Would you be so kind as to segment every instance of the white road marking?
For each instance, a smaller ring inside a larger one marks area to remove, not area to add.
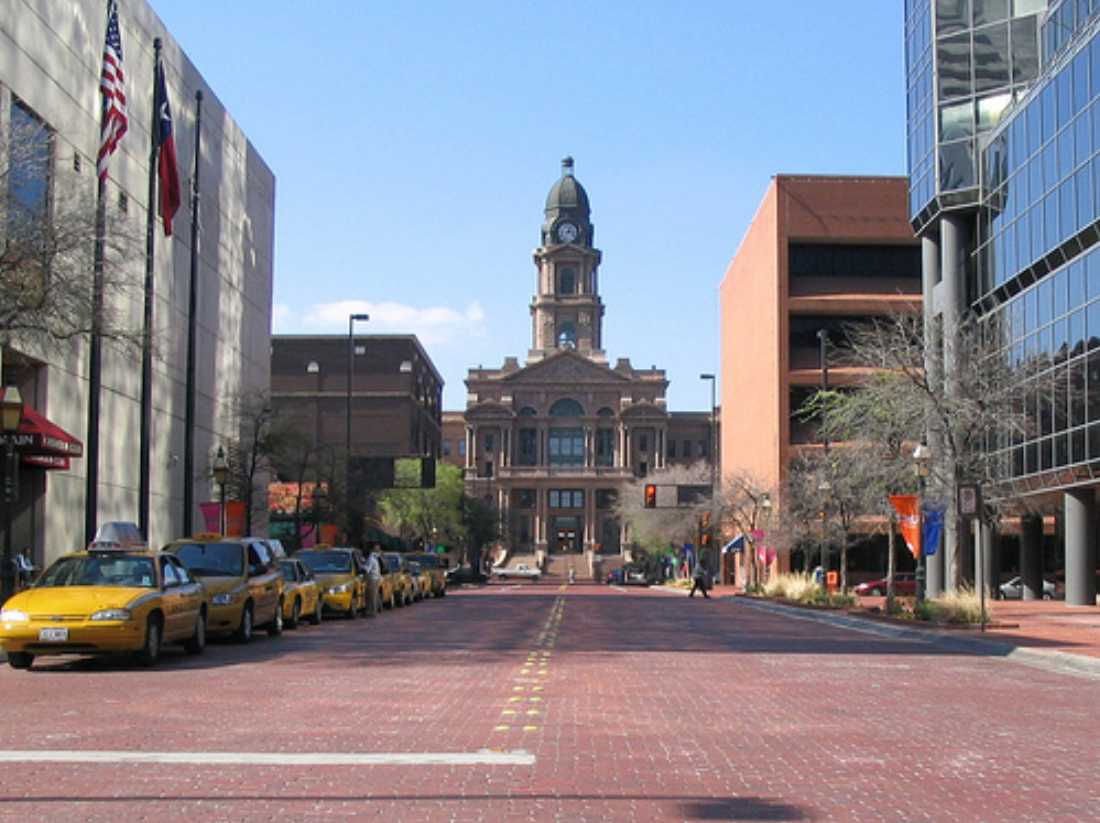
[[[279,765],[318,766],[445,765],[450,766],[473,765],[535,765],[535,755],[521,749],[507,752],[484,750],[473,752],[323,753],[221,752],[168,752],[69,750],[0,750],[0,763],[25,763],[36,762],[116,764],[125,763],[148,763],[214,765]]]

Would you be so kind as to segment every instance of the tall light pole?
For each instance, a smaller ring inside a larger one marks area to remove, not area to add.
[[[709,444],[708,455],[710,466],[710,485],[712,506],[716,495],[717,469],[717,447],[716,424],[716,376],[712,373],[701,373],[699,379],[710,382],[710,415],[708,435]],[[721,555],[718,555],[717,559],[711,567],[721,580],[722,578]],[[717,547],[712,547],[712,551],[717,551]]]
[[[5,435],[4,458],[4,497],[5,526],[2,578],[3,600],[11,596],[14,591],[14,569],[12,553],[12,507],[17,498],[16,491],[15,438],[22,421],[23,411],[23,404],[20,392],[16,386],[7,386],[4,390],[0,408],[0,427]]]
[[[219,530],[221,535],[225,536],[227,530],[226,509],[226,487],[229,475],[229,468],[223,446],[219,446],[212,468],[212,473],[215,480],[220,486]]]
[[[347,520],[346,525],[347,537],[350,542],[352,530],[353,507],[351,503],[351,443],[352,421],[352,391],[354,368],[354,345],[353,328],[356,321],[369,322],[369,315],[365,313],[353,313],[349,315],[348,332],[347,387],[346,393],[345,472],[345,487],[347,491]]]

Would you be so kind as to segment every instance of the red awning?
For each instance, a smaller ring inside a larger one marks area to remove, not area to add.
[[[80,441],[30,407],[25,405],[21,424],[18,431],[13,437],[15,449],[25,458],[32,456],[55,457],[66,458],[83,456],[83,447]],[[0,443],[7,443],[7,435],[0,434]],[[24,460],[41,465],[41,462]],[[52,467],[61,468],[58,463]]]

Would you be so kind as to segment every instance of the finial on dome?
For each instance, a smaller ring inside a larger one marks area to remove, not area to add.
[[[562,161],[562,172],[563,176],[573,176],[574,160],[572,156],[566,156]]]

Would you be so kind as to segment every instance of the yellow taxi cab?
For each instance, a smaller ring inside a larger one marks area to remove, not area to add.
[[[383,556],[385,576],[390,577],[392,588],[390,605],[403,606],[413,602],[414,594],[414,584],[402,556],[396,553],[384,553]]]
[[[238,538],[206,533],[170,542],[163,550],[179,559],[191,574],[203,582],[210,598],[207,628],[211,634],[229,635],[243,644],[251,641],[256,626],[265,627],[269,635],[278,636],[283,631],[283,577],[272,551],[266,542],[257,538]]]
[[[359,549],[343,547],[330,548],[318,547],[295,552],[294,558],[298,559],[314,574],[321,589],[324,608],[352,619],[367,611],[367,576],[365,559]]]
[[[431,588],[432,584],[431,576],[427,569],[423,568],[417,560],[406,558],[406,566],[413,583],[413,600],[418,602],[431,596],[432,592]]]
[[[157,663],[164,643],[181,643],[193,655],[203,652],[206,642],[208,604],[205,589],[174,556],[148,550],[136,525],[129,523],[103,524],[85,551],[64,555],[48,567],[31,587],[10,598],[0,611],[0,641],[13,668],[28,669],[36,657],[49,655],[134,653],[143,666]]]
[[[438,555],[427,552],[408,555],[408,560],[418,563],[422,572],[427,573],[430,579],[429,593],[436,597],[446,596],[446,572],[439,560]]]
[[[292,629],[296,628],[303,616],[315,626],[322,621],[323,601],[320,585],[310,569],[297,558],[285,558],[278,561],[284,580],[284,606],[283,615],[285,626]]]

